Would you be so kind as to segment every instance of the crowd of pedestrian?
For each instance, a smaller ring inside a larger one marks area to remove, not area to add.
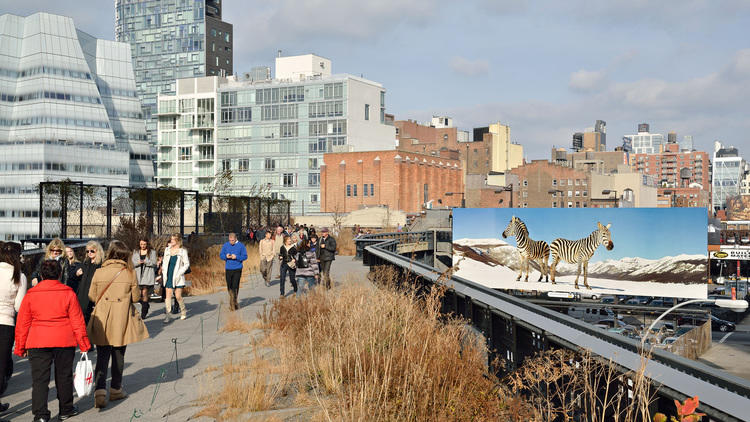
[[[150,336],[143,320],[149,316],[151,299],[162,297],[165,305],[164,323],[169,323],[173,299],[179,307],[180,319],[188,318],[182,292],[186,284],[185,275],[190,273],[190,260],[180,235],[172,235],[165,250],[155,250],[148,238],[139,239],[138,248],[132,251],[122,241],[114,240],[109,243],[106,253],[99,242],[92,240],[86,244],[83,258],[79,260],[75,251],[56,238],[47,243],[44,253],[28,280],[22,270],[21,244],[0,242],[0,400],[6,391],[13,372],[12,354],[28,358],[31,367],[32,411],[35,421],[49,421],[51,416],[47,405],[50,376],[53,369],[59,407],[58,420],[65,420],[80,413],[73,401],[73,368],[76,346],[84,353],[96,347],[96,362],[93,376],[95,408],[105,408],[108,402],[128,398],[122,382],[126,348],[130,344],[145,340]],[[274,272],[278,272],[281,298],[285,296],[285,288],[287,279],[296,295],[320,284],[331,289],[330,267],[336,253],[336,242],[328,228],[321,228],[319,238],[315,228],[304,225],[280,226],[252,228],[243,233],[247,244],[258,243],[259,268],[266,286],[271,286]],[[230,310],[239,310],[239,290],[244,263],[248,258],[247,249],[237,234],[231,232],[218,257],[224,261]],[[0,413],[8,410],[9,404],[0,402]],[[111,376],[107,390],[108,371]]]

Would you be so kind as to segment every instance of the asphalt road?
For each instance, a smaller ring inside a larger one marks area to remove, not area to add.
[[[750,346],[750,332],[741,331],[737,331],[725,333],[714,331],[712,333],[712,339],[714,343],[725,344],[737,344],[746,345]]]

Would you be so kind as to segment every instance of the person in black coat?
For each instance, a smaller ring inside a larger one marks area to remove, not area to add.
[[[281,247],[279,252],[280,270],[280,294],[283,298],[285,294],[285,279],[288,275],[295,294],[298,294],[298,287],[295,274],[297,250],[296,245],[294,245],[290,236],[284,236],[284,243]]]
[[[332,261],[335,260],[335,255],[337,246],[334,238],[329,235],[329,229],[325,226],[321,231],[321,236],[319,240],[319,245],[317,249],[317,256],[320,263],[320,278],[323,285],[328,289],[330,289],[332,284],[330,276],[330,270]]]
[[[61,264],[62,270],[59,281],[63,284],[68,285],[69,271],[69,265],[68,261],[65,257],[65,246],[62,240],[54,237],[46,247],[44,258],[40,259],[35,270],[31,275],[31,287],[35,286],[38,282],[42,281],[40,274],[40,268],[42,263],[46,260],[56,260]]]
[[[88,295],[90,288],[92,279],[97,269],[100,268],[104,258],[104,252],[100,243],[95,241],[91,241],[86,244],[85,252],[86,256],[76,274],[80,277],[80,280],[76,294],[84,316],[85,322],[88,323],[94,305],[90,300]]]

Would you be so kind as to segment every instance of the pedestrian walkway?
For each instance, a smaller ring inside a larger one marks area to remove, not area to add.
[[[247,334],[219,333],[228,315],[227,294],[225,289],[215,294],[185,298],[189,317],[182,322],[178,317],[167,324],[163,324],[164,309],[162,304],[154,304],[146,322],[151,339],[127,347],[123,386],[131,397],[121,401],[111,402],[101,411],[93,407],[93,396],[74,399],[82,414],[70,420],[90,421],[98,418],[103,421],[186,421],[200,409],[192,405],[209,386],[206,382],[208,368],[221,365],[228,352],[244,348],[248,343]],[[14,373],[2,402],[10,403],[10,408],[0,418],[31,421],[31,382],[30,369],[27,359],[14,357]],[[278,279],[270,287],[265,286],[259,274],[244,276],[245,281],[240,290],[239,302],[244,319],[254,319],[257,312],[272,299],[279,298]],[[366,282],[367,267],[347,256],[337,256],[332,267],[332,275],[336,283]],[[59,411],[53,379],[50,384],[49,407],[54,419]],[[95,353],[90,353],[90,358],[95,362]],[[278,278],[278,269],[273,275]],[[287,293],[292,288],[287,285]]]

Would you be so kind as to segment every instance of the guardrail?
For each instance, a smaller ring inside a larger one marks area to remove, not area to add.
[[[520,364],[524,358],[549,347],[549,343],[576,350],[586,349],[629,371],[638,371],[642,364],[639,342],[598,328],[568,316],[459,277],[454,276],[444,281],[448,288],[442,309],[462,316],[486,336],[492,355],[508,359],[514,364]],[[750,403],[750,382],[730,374],[664,351],[654,349],[644,371],[659,388],[659,396],[680,400],[697,395],[701,401],[701,410],[714,420],[727,421],[741,421],[746,419]],[[436,283],[441,275],[435,268],[395,253],[397,244],[404,238],[401,233],[365,236],[357,240],[358,253],[362,244],[361,256],[366,266],[390,265],[428,284]],[[674,412],[673,403],[665,402],[671,406],[663,410]],[[413,232],[413,236],[435,232]]]

